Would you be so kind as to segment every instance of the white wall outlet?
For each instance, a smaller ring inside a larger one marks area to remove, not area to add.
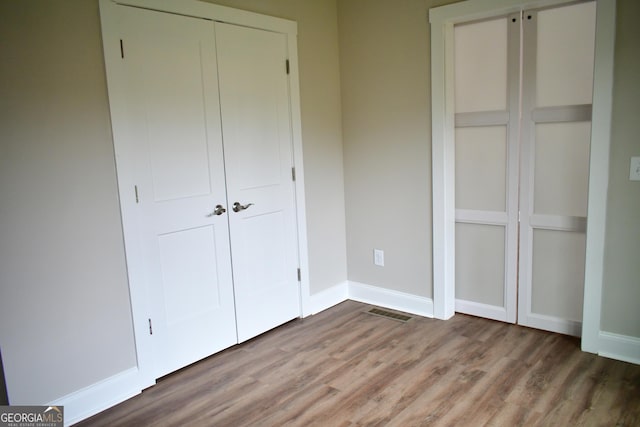
[[[631,157],[630,168],[630,175],[629,179],[632,181],[640,181],[640,157]]]
[[[379,249],[374,249],[374,264],[378,266],[384,266],[384,251]]]

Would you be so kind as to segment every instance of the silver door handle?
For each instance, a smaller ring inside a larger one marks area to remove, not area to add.
[[[239,202],[235,202],[233,205],[233,211],[235,212],[239,212],[249,208],[250,206],[254,205],[253,203],[249,203],[245,205],[241,205]]]
[[[208,217],[217,216],[221,215],[226,212],[226,209],[221,205],[217,205],[214,211],[206,215]]]

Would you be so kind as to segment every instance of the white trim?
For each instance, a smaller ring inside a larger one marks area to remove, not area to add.
[[[599,352],[600,344],[599,336],[601,325],[602,296],[607,206],[608,194],[610,144],[613,96],[613,77],[615,38],[616,0],[597,0],[597,8],[593,100],[589,186],[587,214],[589,219],[587,226],[586,241],[584,298],[583,313],[582,351]]]
[[[386,308],[405,312],[431,318],[434,317],[434,307],[432,299],[369,285],[352,281],[348,281],[348,289],[349,299],[364,303],[376,305]]]
[[[64,406],[65,417],[64,424],[67,426],[81,421],[122,402],[140,393],[142,389],[140,382],[139,371],[135,366],[122,372],[50,402],[46,405],[51,406]]]
[[[586,105],[578,105],[554,107],[536,107],[531,109],[531,120],[536,123],[550,123],[573,122],[591,121],[592,115],[592,107],[591,103]]]
[[[129,144],[125,143],[129,132],[125,126],[127,113],[125,85],[119,84],[121,69],[117,64],[105,59],[105,63],[114,150],[116,159],[116,170],[126,258],[128,283],[147,283],[144,269],[140,268],[142,263],[129,261],[142,259],[142,249],[140,240],[135,231],[140,229],[139,220],[136,214],[135,202],[128,192],[136,182],[134,175],[135,167],[130,161],[133,157]],[[155,384],[153,346],[148,331],[147,319],[151,317],[150,294],[146,286],[129,286],[129,290],[136,350],[138,372],[142,389]],[[120,17],[116,4],[109,0],[99,0],[104,57],[116,57],[120,55],[119,36]],[[114,108],[117,104],[122,108]]]
[[[455,119],[455,128],[472,127],[501,126],[508,126],[510,117],[509,111],[505,110],[499,110],[495,111],[467,112],[459,113],[455,113],[454,119]]]
[[[458,223],[464,223],[481,224],[501,226],[506,226],[509,222],[509,217],[508,212],[471,210],[467,209],[455,209],[455,221]],[[516,215],[516,223],[517,221],[517,213]]]
[[[297,38],[297,25],[294,21],[296,32],[288,34],[287,40],[290,69],[289,76],[289,86],[292,142],[293,148],[293,162],[295,169],[295,194],[298,246],[298,260],[301,273],[300,287],[301,305],[301,318],[311,314],[309,261],[308,252],[307,226],[306,217],[306,204],[302,137],[299,76]]]
[[[513,13],[508,16],[507,24],[508,28],[508,72],[508,104],[509,116],[507,143],[507,154],[506,211],[508,218],[505,229],[505,255],[504,303],[506,322],[515,323],[517,316],[518,284],[518,265],[519,213],[519,189],[520,165],[522,97],[521,90],[521,75],[522,13]]]
[[[530,227],[534,229],[541,229],[563,231],[582,232],[586,231],[587,217],[553,215],[531,214],[529,220]]]
[[[515,319],[512,320],[508,319],[506,307],[495,306],[466,300],[456,299],[455,302],[456,311],[461,313],[472,314],[474,316],[478,316],[486,318],[510,323],[514,323]]]
[[[573,3],[577,0],[469,0],[434,8],[429,10],[429,19],[432,24],[436,23],[440,24],[451,25],[458,23],[490,18],[501,15],[505,15],[527,9],[534,8],[542,8],[552,6],[556,6],[568,3]]]
[[[599,334],[599,349],[598,354],[601,356],[640,365],[640,338],[601,331]]]
[[[348,286],[348,282],[345,282],[338,284],[310,296],[309,301],[309,312],[305,317],[309,315],[314,315],[325,310],[330,308],[347,300],[349,292]]]
[[[278,32],[289,33],[295,34],[297,30],[297,26],[296,22],[280,18],[264,15],[257,13],[195,0],[105,0],[117,4],[159,11],[222,22]]]
[[[455,180],[454,167],[455,163],[453,142],[455,120],[453,106],[453,80],[445,77],[452,72],[453,58],[453,23],[444,19],[431,19],[431,42],[432,140],[432,248],[434,317],[445,320],[451,318],[455,312],[455,268],[454,264],[455,252]],[[437,17],[442,8],[430,10],[430,18]]]
[[[528,8],[537,8],[570,3],[574,0],[479,0],[461,2],[429,10],[431,26],[432,147],[433,247],[433,288],[435,317],[445,319],[451,317],[454,311],[455,272],[454,268],[455,238],[453,223],[455,218],[453,169],[455,161],[451,147],[454,122],[453,105],[453,79],[447,77],[453,70],[451,60],[453,49],[451,37],[455,23],[515,12]],[[582,350],[598,352],[601,314],[605,232],[612,102],[613,71],[615,36],[615,0],[597,0],[597,10],[594,81],[591,142],[588,218],[585,266],[585,285]]]

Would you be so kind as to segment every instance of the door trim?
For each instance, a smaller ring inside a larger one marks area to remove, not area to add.
[[[118,15],[118,6],[130,6],[206,19],[287,34],[287,46],[289,57],[289,84],[293,158],[293,165],[296,169],[294,186],[297,229],[298,264],[301,271],[300,280],[300,317],[312,314],[310,295],[304,179],[303,155],[297,46],[297,22],[193,0],[100,0],[100,13],[110,109],[119,193],[131,304],[140,386],[141,390],[155,384],[153,347],[149,334],[148,318],[150,311],[148,291],[140,286],[131,286],[132,283],[145,283],[143,271],[138,267],[141,255],[140,240],[136,232],[139,220],[129,212],[134,212],[135,202],[132,191],[135,183],[130,173],[131,167],[127,162],[128,150],[123,138],[128,131],[118,123],[125,123],[121,118],[127,115],[126,97],[122,90],[123,77],[115,59],[121,56]]]
[[[436,318],[447,319],[453,316],[455,311],[455,197],[453,135],[454,124],[453,97],[453,27],[456,23],[516,12],[529,8],[563,5],[574,0],[499,0],[469,1],[430,9],[431,37],[432,138],[433,255],[433,278],[434,314]],[[615,0],[595,0],[597,5],[594,83],[589,183],[588,224],[587,230],[582,349],[586,351],[597,352],[600,347],[599,341],[606,218],[606,206],[608,181],[612,99],[615,30]]]

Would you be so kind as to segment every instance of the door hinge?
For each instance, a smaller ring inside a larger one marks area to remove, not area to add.
[[[148,319],[149,327],[149,331],[150,335],[153,335],[152,324],[152,322],[150,318]]]
[[[120,46],[121,54],[121,58],[124,58],[124,54],[123,41],[124,40],[120,39]]]
[[[137,185],[134,185],[135,197],[136,203],[139,203],[139,195]]]
[[[299,283],[301,280],[301,270],[299,267],[297,270],[297,276]]]
[[[295,181],[296,181],[296,176],[295,167],[293,167],[291,168],[292,176],[292,180]]]
[[[521,220],[520,217],[520,211],[518,211],[518,222],[519,224]]]
[[[290,75],[290,64],[288,58],[285,63],[286,71],[287,76],[289,73]]]

